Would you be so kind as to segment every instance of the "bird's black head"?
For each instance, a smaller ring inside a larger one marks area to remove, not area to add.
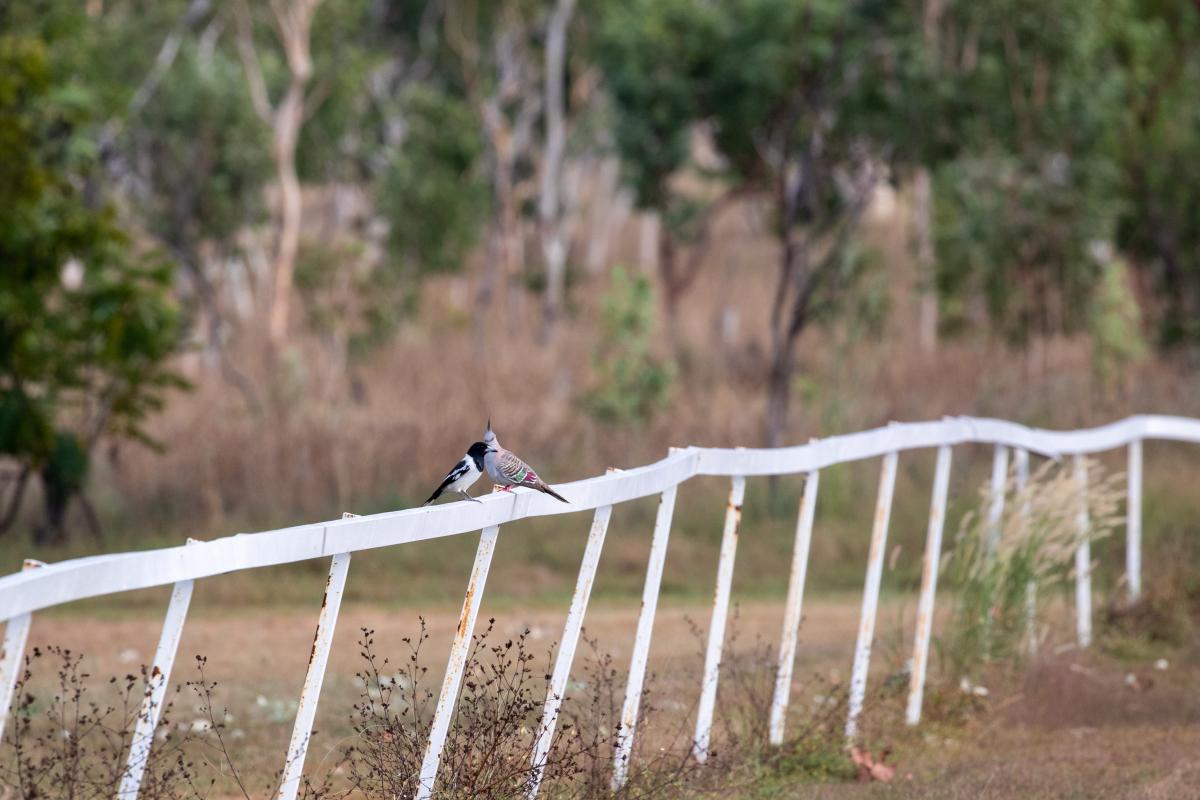
[[[483,442],[476,442],[470,446],[467,453],[474,461],[478,469],[482,470],[484,458],[489,449],[488,445]]]

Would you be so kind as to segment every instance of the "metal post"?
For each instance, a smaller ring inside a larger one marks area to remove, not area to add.
[[[298,791],[313,724],[344,589],[351,556],[350,552],[333,556],[323,602],[316,630],[305,681],[300,698],[296,718],[279,789],[276,796],[277,800],[294,800]]]
[[[698,762],[703,763],[708,755],[712,721],[716,697],[737,544],[744,500],[745,478],[741,476],[733,476],[727,506],[720,550],[712,614],[708,636],[704,670],[693,745],[693,754]]]
[[[433,718],[429,741],[423,758],[416,795],[416,800],[429,800],[432,796],[441,754],[451,721],[470,648],[475,623],[498,535],[499,525],[487,527],[482,531],[450,655],[442,688]]]
[[[806,474],[805,486],[798,517],[778,663],[769,724],[770,743],[777,746],[783,743],[787,707],[789,703],[791,686],[799,628],[802,618],[802,602],[806,578],[817,494],[819,485],[819,471],[814,470]]]
[[[880,480],[863,597],[861,616],[850,685],[849,710],[845,733],[847,740],[853,740],[857,734],[857,725],[865,697],[876,617],[897,466],[897,452],[890,452],[884,456]]]
[[[987,553],[989,560],[995,556],[1001,536],[1008,466],[1008,448],[999,444],[995,446],[990,488],[991,501],[988,516],[987,541]]]
[[[1075,553],[1077,633],[1078,643],[1081,648],[1088,648],[1091,640],[1091,567],[1087,497],[1087,466],[1083,455],[1076,455],[1074,459],[1074,473],[1078,490],[1078,507],[1076,521],[1080,539]]]
[[[612,511],[612,506],[602,506],[596,509],[581,564],[574,593],[562,636],[544,706],[541,727],[533,752],[532,773],[527,796],[531,800],[537,796],[554,734],[558,715],[565,693],[570,672]]]
[[[1143,457],[1142,440],[1138,439],[1130,442],[1128,450],[1126,569],[1129,597],[1130,601],[1137,601],[1141,592],[1141,560]]]
[[[906,718],[907,725],[917,725],[920,720],[934,612],[951,463],[951,447],[944,445],[938,448],[929,520],[923,566],[923,572],[917,618]]]
[[[619,791],[627,777],[648,657],[654,619],[677,490],[677,486],[670,486],[661,495],[649,557],[641,607],[620,724],[618,728],[614,750],[614,772],[612,785],[613,791]]]
[[[118,793],[120,800],[136,800],[145,770],[148,763],[167,688],[193,591],[194,580],[184,580],[174,584],[153,662],[147,680],[143,699],[130,745],[130,749]],[[198,540],[188,539],[187,544],[195,544]]]
[[[15,616],[7,621],[3,646],[0,650],[0,741],[2,741],[17,681],[22,671],[21,667],[31,622],[31,613],[26,613]],[[23,571],[42,567],[45,563],[32,559],[26,559],[23,564]]]

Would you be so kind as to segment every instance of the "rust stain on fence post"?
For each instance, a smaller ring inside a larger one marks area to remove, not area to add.
[[[926,545],[923,560],[923,567],[910,679],[910,686],[906,711],[906,724],[915,725],[920,721],[936,595],[936,590],[944,526],[944,521],[951,462],[951,447],[944,445],[938,449],[931,503]]]
[[[148,762],[167,689],[167,683],[176,655],[194,586],[194,580],[184,580],[174,585],[138,716],[132,737],[125,769],[117,795],[120,800],[135,800],[139,792],[145,768]],[[199,540],[187,539],[187,545],[199,544]]]
[[[807,570],[819,480],[819,471],[813,470],[807,474],[798,517],[783,625],[780,641],[779,657],[769,723],[769,742],[774,745],[782,745],[787,707],[789,703],[793,670],[802,610],[802,602]]]
[[[709,629],[704,670],[693,744],[693,756],[700,762],[704,762],[707,758],[721,662],[736,550],[738,541],[745,487],[745,477],[733,476],[731,483],[719,559],[711,620]]]
[[[654,620],[677,490],[677,486],[669,486],[661,495],[648,562],[640,612],[621,718],[613,751],[614,771],[611,785],[614,791],[619,791],[626,781],[638,715]]]
[[[845,733],[847,740],[853,740],[857,735],[857,725],[865,697],[883,566],[883,558],[892,503],[897,465],[897,452],[890,452],[884,456],[879,487],[867,570],[864,587],[861,616],[851,677],[848,715]]]
[[[305,681],[298,703],[297,714],[276,800],[294,800],[298,792],[320,693],[331,647],[351,557],[349,552],[333,556],[311,650]]]
[[[432,796],[442,751],[456,704],[482,594],[498,536],[499,525],[484,528],[481,534],[459,621],[449,657],[441,691],[434,713],[429,739],[422,762],[415,797],[419,800],[429,800]]]
[[[529,800],[537,796],[552,743],[559,712],[566,690],[571,666],[581,630],[613,506],[602,506],[596,509],[579,571],[575,592],[569,609],[543,709],[541,728],[533,750],[530,781],[526,795]]]
[[[24,653],[32,618],[30,612],[13,617],[7,621],[3,643],[0,647],[0,741],[2,741],[4,732]],[[24,559],[22,572],[45,566],[44,562],[33,559]]]

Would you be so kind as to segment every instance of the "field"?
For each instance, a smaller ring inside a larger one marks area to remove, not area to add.
[[[1096,545],[1098,647],[1085,654],[1071,646],[1070,597],[1052,598],[1055,628],[1038,659],[986,667],[971,680],[989,685],[987,698],[964,694],[936,638],[925,726],[911,731],[901,723],[933,456],[916,452],[901,459],[866,717],[865,744],[875,755],[886,750],[898,773],[888,784],[858,783],[840,740],[841,713],[820,731],[822,757],[817,763],[768,754],[740,761],[722,780],[692,789],[741,797],[1186,797],[1192,783],[1184,754],[1200,742],[1200,683],[1187,564],[1195,559],[1194,520],[1186,485],[1200,458],[1181,446],[1147,445],[1145,523],[1147,587],[1172,613],[1153,605],[1146,617],[1110,624],[1124,559],[1123,530]],[[269,794],[287,747],[327,567],[322,561],[208,578],[198,584],[172,681],[180,684],[198,678],[196,655],[206,658],[204,678],[217,684],[214,701],[224,716],[231,767],[205,730],[206,709],[187,685],[176,697],[171,724],[193,732],[202,769],[217,781],[207,797],[240,797],[232,767],[253,798]],[[430,634],[421,656],[437,686],[477,538],[471,535],[354,555],[307,766],[308,775],[340,777],[345,749],[356,741],[351,714],[364,689],[359,641],[372,629],[377,654],[402,660],[424,617]],[[849,677],[877,465],[869,461],[828,470],[823,477],[789,726],[805,731]],[[642,751],[687,745],[694,716],[726,482],[699,478],[681,488],[651,655],[650,703],[658,711],[640,734]],[[761,726],[775,665],[767,649],[778,640],[799,484],[786,478],[772,495],[765,479],[749,483],[734,583],[734,603],[717,717]],[[584,542],[585,517],[574,515],[513,523],[503,529],[480,619],[495,621],[492,644],[526,635],[538,669],[549,668]],[[94,682],[135,672],[153,653],[167,596],[165,587],[86,601],[36,615],[31,647],[61,645],[85,656],[83,666]],[[654,511],[653,499],[621,506],[614,515],[570,687],[586,695],[588,665],[607,655],[620,674],[628,662]],[[964,514],[976,507],[990,466],[986,447],[956,452],[946,546],[953,549]],[[47,658],[30,685],[42,699],[52,694]],[[956,596],[952,584],[939,596],[939,633]],[[1103,458],[1092,477],[1124,468],[1120,452]],[[139,537],[130,546],[155,543]]]
[[[959,690],[936,673],[932,693],[935,720],[913,732],[900,724],[898,704],[888,701],[868,710],[869,747],[892,750],[889,761],[899,769],[889,784],[865,784],[763,766],[759,773],[733,775],[725,793],[736,797],[934,798],[1178,798],[1196,796],[1193,752],[1200,741],[1200,677],[1194,645],[1168,653],[1168,669],[1157,670],[1147,654],[1119,659],[1101,652],[1082,654],[1068,645],[1048,652],[1021,673],[998,671],[988,697],[965,715],[938,720],[936,709],[957,703]],[[207,655],[206,676],[218,682],[218,702],[228,710],[226,737],[233,743],[233,759],[253,797],[265,795],[285,753],[316,612],[215,608],[199,593],[176,666],[175,680],[194,678],[193,653]],[[348,715],[362,688],[355,681],[361,627],[373,629],[379,653],[402,653],[401,637],[416,634],[418,609],[347,603],[341,614],[308,765],[313,774],[332,769],[352,737]],[[659,610],[652,656],[652,698],[662,710],[656,731],[686,724],[694,710],[702,643],[692,626],[707,624],[707,606],[672,600]],[[44,616],[34,628],[32,644],[68,643],[88,654],[87,666],[94,676],[121,675],[153,651],[159,620],[135,611],[107,620],[71,615]],[[846,680],[857,619],[858,600],[850,594],[822,594],[809,602],[803,625],[791,725],[809,714],[814,675],[827,685]],[[525,612],[504,601],[485,604],[483,614],[496,619],[496,638],[505,639],[527,629],[534,650],[549,651],[563,620],[564,610],[547,606]],[[894,595],[884,603],[872,672],[882,683],[900,667],[911,637],[911,607]],[[587,635],[620,666],[627,661],[635,613],[631,603],[599,602],[588,619]],[[775,640],[781,615],[780,603],[759,600],[742,603],[732,624],[731,659],[746,658],[756,639]],[[456,621],[456,610],[442,604],[422,607],[431,637],[424,652],[436,673]],[[177,724],[193,726],[204,718],[184,693],[174,713]],[[722,703],[746,698],[745,668],[723,685]],[[581,676],[590,648],[581,647],[574,674]],[[232,792],[227,773],[215,797]],[[1129,674],[1137,677],[1139,691],[1127,685]],[[224,769],[212,751],[215,769]]]

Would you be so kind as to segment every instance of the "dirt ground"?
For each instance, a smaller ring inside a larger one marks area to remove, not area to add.
[[[1186,655],[1166,665],[1121,662],[1068,648],[1046,656],[980,702],[987,709],[964,723],[933,723],[911,733],[896,719],[874,719],[899,773],[889,784],[817,783],[790,776],[735,790],[732,797],[902,798],[1200,798],[1200,671]],[[317,609],[292,612],[200,607],[189,618],[172,682],[195,678],[195,655],[207,656],[206,676],[218,682],[217,699],[228,709],[227,728],[239,766],[253,792],[265,792],[283,761],[311,643]],[[417,611],[347,604],[340,616],[308,764],[310,773],[329,767],[350,737],[349,711],[362,689],[355,680],[362,627],[375,630],[375,650],[396,660],[406,654],[401,639],[418,632]],[[132,672],[152,655],[161,620],[142,615],[102,619],[67,613],[35,618],[30,645],[60,644],[86,654],[89,673],[104,677]],[[651,658],[659,704],[685,717],[693,712],[709,608],[668,602],[658,608]],[[856,597],[837,595],[807,602],[796,675],[797,693],[815,675],[833,683],[847,679],[859,609]],[[496,618],[494,640],[502,641],[528,628],[530,645],[548,655],[565,619],[565,608],[545,608],[531,612],[484,605],[479,625]],[[636,621],[636,604],[603,603],[589,610],[585,634],[622,669],[627,665]],[[871,678],[883,680],[901,669],[911,642],[912,615],[895,603],[884,603],[877,632]],[[739,606],[730,626],[736,639],[726,647],[745,654],[757,642],[776,642],[782,618],[782,603],[757,601]],[[457,618],[456,608],[426,609],[429,635],[422,658],[432,673],[440,671]],[[177,725],[198,722],[201,710],[185,688],[172,712]],[[574,665],[578,674],[592,649],[582,643]]]

